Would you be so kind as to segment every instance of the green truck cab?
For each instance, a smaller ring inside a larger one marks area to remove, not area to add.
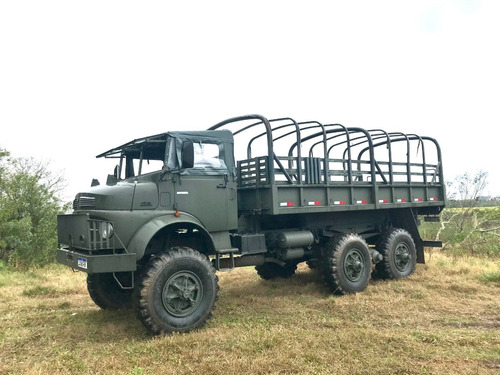
[[[91,188],[78,194],[73,203],[73,214],[58,216],[58,262],[87,273],[87,285],[90,296],[99,307],[107,309],[135,308],[142,323],[153,333],[185,332],[201,327],[211,315],[218,297],[218,280],[216,272],[243,266],[254,266],[261,278],[292,277],[301,261],[320,268],[333,293],[340,294],[360,292],[366,288],[373,268],[383,277],[396,278],[411,276],[417,263],[424,263],[424,246],[440,246],[439,242],[421,240],[418,230],[419,217],[436,220],[445,203],[445,195],[440,147],[435,139],[416,135],[346,127],[339,124],[323,124],[315,121],[299,122],[289,118],[271,120],[259,115],[249,115],[226,120],[204,131],[171,132],[137,139],[103,153],[97,157],[115,158],[118,164],[103,186],[94,180]]]

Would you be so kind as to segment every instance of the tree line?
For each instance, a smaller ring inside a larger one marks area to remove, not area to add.
[[[59,196],[64,188],[64,177],[51,171],[49,163],[38,161],[32,158],[13,158],[7,150],[0,149],[0,265],[7,265],[19,268],[24,268],[46,265],[55,261],[55,250],[57,246],[57,215],[65,212],[69,209],[68,205],[64,205]]]

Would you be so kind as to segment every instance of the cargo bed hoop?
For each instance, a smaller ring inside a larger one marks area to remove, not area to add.
[[[313,149],[318,145],[323,145],[324,162],[326,166],[327,162],[328,164],[329,154],[327,141],[337,137],[344,136],[345,134],[347,144],[350,145],[350,137],[348,129],[344,126],[340,124],[328,124],[324,125],[316,121],[311,121],[307,122],[302,122],[298,124],[306,124],[315,123],[320,125],[324,130],[323,132],[319,132],[305,137],[302,141],[307,141],[315,139],[313,138],[318,138],[323,134],[323,139],[317,142],[310,146],[309,151],[309,157],[312,158],[314,157]],[[352,169],[350,147],[347,147],[349,160],[347,167],[348,173],[348,178],[349,182],[352,182]],[[296,143],[290,147],[289,154],[288,152],[289,157],[293,155],[293,149],[300,146]],[[327,138],[327,134],[331,133],[342,133],[335,136]],[[303,130],[308,130],[314,127],[306,127],[308,128],[303,128]],[[337,127],[340,129],[327,129],[325,128]],[[345,168],[345,162],[344,164],[344,170]]]
[[[302,154],[301,145],[303,140],[301,136],[301,131],[307,130],[318,127],[321,127],[323,131],[317,134],[322,134],[325,139],[326,135],[324,127],[321,123],[316,121],[304,122],[298,123],[294,120],[290,118],[282,118],[280,119],[270,120],[270,122],[287,120],[292,122],[278,126],[272,129],[272,131],[276,131],[292,126],[296,129],[273,138],[273,143],[278,141],[291,135],[296,135],[297,141],[293,144],[288,153],[288,165],[291,170],[293,161],[293,149],[297,147],[297,161],[302,160]],[[280,168],[289,182],[293,184],[293,180],[289,179],[289,174],[283,167],[278,157],[274,154],[274,158]],[[251,147],[253,142],[264,135],[266,133],[262,133],[250,139],[247,152],[250,160],[251,157]],[[302,165],[299,161],[297,164],[297,180],[302,182]],[[307,125],[309,124],[316,124],[308,127],[302,127],[302,125]]]
[[[330,159],[330,153],[334,146],[346,144],[347,146],[344,152],[344,170],[347,169],[348,173],[348,181],[352,183],[352,164],[353,162],[351,152],[352,141],[351,134],[362,133],[361,138],[370,145],[371,149],[370,154],[370,170],[373,172],[378,167],[375,160],[373,150],[373,143],[369,132],[361,128],[348,128],[340,124],[328,124],[324,125],[316,121],[311,121],[307,122],[300,122],[299,125],[317,124],[314,126],[309,126],[305,128],[301,128],[302,131],[316,127],[321,127],[322,131],[309,135],[304,138],[300,137],[302,143],[311,140],[320,139],[309,147],[309,158],[314,158],[314,148],[319,145],[323,145],[323,154],[324,166],[326,166]],[[329,147],[328,142],[339,137],[344,137],[346,139]],[[290,158],[293,154],[293,150],[299,147],[299,143],[297,142],[290,147],[288,154]],[[324,182],[328,185],[328,175],[325,167],[325,178]],[[345,155],[346,151],[349,159],[345,160]],[[374,173],[372,173],[371,179],[374,180]],[[333,136],[327,137],[330,134],[334,134]]]
[[[266,126],[266,131],[255,136],[248,141],[247,148],[247,158],[252,159],[252,145],[254,141],[267,134],[268,144],[268,154],[270,165],[272,165],[273,160],[277,164],[280,170],[290,184],[293,184],[293,179],[281,162],[280,158],[275,153],[273,147],[270,147],[269,142],[269,137],[272,140],[271,145],[275,142],[285,137],[295,134],[297,138],[297,143],[299,144],[298,153],[298,160],[301,160],[301,150],[300,145],[301,141],[300,132],[301,130],[296,121],[288,117],[280,118],[268,120],[269,127]],[[228,123],[253,119],[259,115],[252,115],[250,116],[245,116],[228,120],[211,127],[210,130],[214,130]],[[259,117],[259,121],[243,127],[233,133],[235,136],[245,131],[263,123],[263,117]],[[294,130],[274,138],[272,138],[273,131],[274,132],[289,127],[294,127]],[[297,169],[298,173],[298,178],[300,182],[302,175],[302,168],[300,162]],[[272,127],[271,123],[285,122],[283,121],[287,121],[287,123]],[[291,164],[291,160],[289,159],[289,164]]]
[[[441,151],[437,142],[432,138],[398,132],[388,132],[381,129],[366,130],[359,127],[349,127],[339,124],[323,124],[317,121],[298,122],[289,117],[278,118],[269,120],[260,114],[230,118],[213,126],[208,130],[214,130],[240,121],[239,126],[233,132],[234,136],[244,133],[252,137],[245,142],[247,160],[242,160],[247,169],[246,176],[255,176],[253,171],[266,160],[266,166],[262,165],[258,176],[266,176],[265,183],[310,184],[327,184],[342,181],[352,184],[354,181],[374,185],[381,182],[386,185],[393,185],[395,181],[411,184],[413,179],[424,184],[434,183],[437,177],[442,184],[443,178],[441,167]],[[267,153],[257,157],[252,156],[257,139],[262,146],[263,136],[267,139]],[[403,141],[406,145],[406,157],[394,159],[394,145]],[[284,143],[278,141],[292,137],[291,142],[287,142],[287,155],[278,156],[274,150],[281,150]],[[428,164],[428,146],[425,141],[434,142],[435,150],[431,150],[431,157],[433,164]],[[411,156],[411,150],[416,142],[417,158]],[[387,146],[387,154],[379,149]],[[279,175],[282,179],[274,180]],[[307,144],[307,149],[301,149]],[[353,159],[355,153],[358,159]],[[252,129],[251,133],[244,132]],[[287,169],[283,164],[288,163]]]
[[[214,125],[207,130],[216,130],[226,125],[238,122],[250,120],[259,120],[258,122],[251,124],[233,132],[233,135],[236,135],[255,126],[260,125],[264,125],[266,130],[268,152],[267,157],[269,165],[273,165],[274,155],[272,135],[272,129],[268,119],[261,115],[256,114],[248,115],[230,118]],[[270,181],[274,181],[274,169],[270,167],[269,172],[269,177]]]
[[[344,126],[340,124],[329,124],[325,125],[317,121],[310,121],[297,123],[296,121],[290,118],[281,118],[277,119],[269,120],[270,123],[280,121],[291,121],[288,123],[271,128],[273,132],[289,127],[294,127],[295,129],[273,138],[273,143],[291,135],[296,135],[297,141],[289,148],[288,157],[289,168],[292,168],[292,162],[294,151],[297,148],[297,161],[301,160],[302,156],[302,152],[301,147],[302,143],[317,138],[323,138],[311,146],[309,150],[309,158],[313,158],[313,148],[319,144],[323,144],[324,158],[325,166],[328,161],[327,153],[327,139],[327,134],[334,132],[342,132],[349,141],[349,130]],[[248,143],[247,150],[247,157],[250,159],[252,155],[251,150],[253,142],[267,133],[261,133],[252,138]],[[276,162],[287,179],[289,183],[294,183],[289,177],[288,172],[284,169],[279,159],[274,153],[273,157]],[[321,131],[304,137],[302,137],[302,132],[315,128],[321,128]],[[302,164],[298,161],[297,170],[297,181],[302,181]],[[235,135],[254,126],[260,123],[256,123],[245,127],[235,133]],[[350,164],[347,168],[350,176],[352,175],[352,168]],[[336,127],[341,128],[336,130],[327,129],[327,128]],[[350,149],[348,146],[349,158],[351,161],[350,153]],[[352,176],[348,179],[352,181]]]
[[[324,156],[325,154],[328,158],[328,146],[327,141],[344,135],[346,136],[346,143],[350,145],[350,137],[348,129],[344,126],[340,124],[327,124],[323,126],[326,128],[334,127],[339,127],[341,128],[337,130],[333,129],[330,129],[326,130],[325,138],[323,141],[319,141],[315,143],[310,147],[309,152],[309,157],[314,157],[314,154],[313,149],[318,145],[323,144],[324,146]],[[326,134],[330,134],[331,133],[342,133],[332,137],[326,138]],[[311,138],[315,135],[312,135],[311,137]]]
[[[393,166],[391,142],[391,133],[388,133],[381,129],[367,130],[371,137],[371,141],[367,141],[366,134],[350,139],[355,143],[351,143],[343,152],[343,160],[348,152],[350,161],[351,157],[351,148],[368,143],[368,145],[358,153],[356,162],[358,165],[358,171],[361,171],[361,164],[365,163],[362,158],[364,153],[369,150],[370,152],[370,162],[373,158],[375,169],[385,184],[389,183],[386,178],[380,167],[380,165],[375,158],[374,152],[375,148],[381,145],[387,145],[388,149],[388,163],[390,182],[392,185],[393,181]],[[386,142],[381,142],[375,145],[373,142],[382,138],[386,138]],[[340,142],[331,146],[328,151],[329,152],[335,147],[346,142]],[[409,159],[409,145],[408,143],[407,151],[408,161]],[[401,135],[407,139],[406,135],[402,133],[396,133]],[[376,132],[380,132],[383,134],[376,134]]]
[[[268,120],[260,115],[248,115],[228,119],[209,128],[209,130],[215,130],[225,125],[237,122],[255,119],[258,121],[245,126],[233,132],[235,136],[251,128],[264,124],[265,126],[265,132],[258,134],[249,140],[247,146],[247,158],[252,159],[252,143],[257,139],[266,135],[268,147],[268,160],[270,167],[274,160],[288,182],[292,184],[293,180],[274,152],[273,143],[288,136],[295,134],[297,139],[295,143],[291,146],[288,153],[289,163],[293,157],[293,150],[297,147],[297,167],[298,181],[302,182],[301,149],[301,144],[306,141],[312,140],[315,138],[323,138],[311,146],[308,157],[312,158],[312,149],[319,144],[323,144],[324,157],[323,158],[325,167],[328,162],[328,156],[330,149],[327,148],[327,141],[333,137],[327,139],[327,134],[343,132],[339,136],[344,135],[347,139],[347,149],[349,156],[348,168],[349,180],[352,181],[352,160],[350,147],[350,133],[357,132],[363,133],[369,144],[373,146],[370,135],[367,131],[361,128],[347,128],[340,124],[332,124],[324,125],[317,121],[311,121],[298,123],[290,117]],[[292,126],[296,129],[273,138],[273,132]],[[373,147],[371,147],[370,156],[370,162],[372,173],[372,180],[374,181],[375,162],[373,152]],[[302,137],[302,132],[314,128],[321,128],[321,131],[304,137]],[[270,123],[280,122],[289,121],[289,123],[272,127]],[[270,168],[270,180],[274,181],[274,168]],[[336,127],[340,129],[325,129],[331,127]],[[328,183],[325,173],[325,183]]]
[[[295,131],[290,132],[273,139],[273,144],[280,139],[292,134],[297,133],[297,141],[300,145],[300,136],[299,138],[300,131],[299,127],[296,121],[291,118],[281,118],[269,120],[269,123],[281,121],[290,121],[292,122],[282,125],[280,125],[272,129],[271,131],[274,131],[286,128],[286,127],[293,126],[295,127]],[[252,143],[259,138],[267,134],[266,133],[262,133],[255,136],[248,142],[247,149],[247,158],[250,159],[252,158],[251,153]],[[241,131],[239,131],[234,134],[236,135]],[[298,155],[300,158],[300,149]],[[256,125],[258,124],[253,124]]]
[[[407,159],[406,163],[407,175],[407,183],[412,183],[411,178],[412,174],[411,169],[412,166],[417,166],[422,168],[422,176],[424,184],[428,184],[427,177],[427,167],[431,166],[435,168],[434,175],[431,183],[434,183],[436,176],[439,171],[439,166],[441,163],[441,156],[439,146],[435,140],[431,138],[414,134],[406,134],[398,132],[387,133],[379,129],[371,130],[371,132],[380,131],[385,133],[388,137],[386,142],[380,142],[373,145],[376,147],[387,145],[389,153],[389,173],[391,185],[394,181],[392,167],[393,169],[392,150],[391,144],[407,141]],[[437,165],[428,165],[427,162],[425,148],[425,141],[432,141],[436,147],[437,157]],[[422,164],[418,163],[411,163],[411,141],[418,140],[417,151],[417,156],[421,146],[422,151],[422,157],[421,155]],[[357,158],[361,159],[364,152],[368,151],[368,147],[360,151]],[[374,140],[377,140],[385,136],[374,136]],[[442,182],[442,175],[440,179]]]
[[[302,122],[298,123],[291,118],[281,118],[277,119],[269,120],[269,123],[287,121],[291,122],[272,127],[272,132],[287,128],[288,127],[293,127],[295,129],[273,138],[273,143],[278,141],[291,135],[295,135],[297,140],[290,148],[288,154],[288,165],[290,169],[292,168],[293,158],[293,150],[297,147],[297,174],[296,178],[298,181],[302,181],[303,173],[301,159],[302,161],[302,152],[301,145],[303,141],[321,137],[323,139],[316,144],[324,144],[324,154],[325,156],[327,147],[326,142],[326,136],[327,132],[325,128],[332,126],[338,126],[342,128],[348,137],[349,137],[348,133],[345,127],[339,124],[324,125],[317,121]],[[293,181],[288,172],[283,166],[280,160],[273,151],[273,158],[274,160],[289,183],[293,185]],[[264,136],[267,133],[262,133],[255,136],[248,142],[247,149],[247,155],[248,159],[252,159],[252,143],[259,138]],[[301,132],[320,127],[321,131],[312,135],[303,138]],[[236,135],[243,131],[260,124],[260,122],[246,126],[234,133]],[[311,149],[316,145],[312,145],[309,153],[309,157],[312,158],[312,153]],[[327,164],[327,158],[324,156],[324,163]]]
[[[418,135],[412,134],[406,134],[398,132],[394,132],[388,133],[379,129],[371,130],[369,132],[381,131],[385,133],[386,141],[377,143],[373,145],[374,148],[380,146],[387,145],[389,157],[389,172],[390,184],[394,183],[393,166],[392,154],[392,150],[391,143],[406,141],[407,147],[407,154],[406,152],[407,159],[406,163],[407,177],[407,182],[411,184],[411,153],[410,140],[414,137],[413,139],[419,139],[419,146],[422,145],[422,151],[424,148],[422,139]],[[363,155],[368,149],[367,147],[359,151],[358,158],[361,159]],[[379,167],[379,173],[386,183],[388,182]],[[381,136],[375,136],[373,140],[377,140],[385,137],[380,135]],[[423,165],[425,165],[425,153],[423,150]],[[398,136],[399,138],[390,139],[394,136]],[[424,175],[424,181],[425,179],[425,173]],[[418,147],[417,150],[418,153]]]
[[[273,161],[277,164],[279,168],[287,180],[289,184],[293,184],[293,180],[287,170],[283,165],[274,151],[274,142],[283,137],[281,136],[273,139],[272,136],[273,131],[285,128],[291,126],[295,126],[295,131],[292,131],[284,135],[297,134],[298,141],[300,144],[300,129],[295,120],[287,117],[268,120],[259,115],[251,115],[230,119],[215,125],[208,130],[214,130],[224,125],[234,122],[249,120],[256,118],[261,120],[245,126],[240,129],[233,132],[234,136],[252,128],[260,125],[264,123],[266,126],[266,131],[255,136],[248,141],[247,148],[247,158],[252,159],[252,143],[257,139],[267,134],[268,146],[268,155],[269,165],[272,165]],[[270,123],[284,122],[282,121],[288,121],[290,122],[283,125],[279,125],[273,128]],[[274,169],[271,168],[269,172],[272,174],[271,180],[274,180]],[[299,177],[301,174],[300,165],[299,167]],[[299,154],[299,160],[300,158],[300,152]]]
[[[373,142],[369,131],[367,131],[361,128],[348,128],[340,124],[329,124],[324,127],[336,126],[342,129],[329,129],[325,132],[328,134],[335,134],[325,139],[325,164],[330,160],[330,154],[336,146],[346,145],[342,157],[343,168],[348,170],[348,181],[352,183],[352,163],[358,163],[358,171],[360,168],[360,164],[359,160],[353,161],[351,151],[353,146],[356,146],[365,143],[370,145],[366,148],[371,150],[370,155],[370,160],[366,162],[370,163],[370,169],[373,170],[374,168],[379,169],[379,167],[375,159],[372,151],[373,147]],[[319,141],[312,145],[309,152],[309,156],[313,158],[313,148],[323,142]],[[345,140],[332,144],[326,142],[345,136]],[[363,134],[352,139],[351,134],[356,134],[358,133],[362,133]],[[364,141],[353,144],[352,142],[361,139]],[[311,139],[318,135],[310,135]]]

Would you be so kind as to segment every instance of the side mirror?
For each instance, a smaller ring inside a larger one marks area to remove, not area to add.
[[[108,186],[112,186],[117,184],[118,180],[116,177],[116,176],[108,174],[106,182],[107,187]]]
[[[182,144],[182,163],[181,168],[184,169],[193,168],[194,164],[194,149],[193,142],[189,141],[184,141]]]

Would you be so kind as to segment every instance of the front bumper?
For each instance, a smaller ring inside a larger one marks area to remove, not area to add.
[[[58,248],[56,257],[57,262],[78,270],[91,274],[94,273],[125,272],[136,271],[136,254],[116,254],[94,255],[90,255],[84,254],[63,248]]]

